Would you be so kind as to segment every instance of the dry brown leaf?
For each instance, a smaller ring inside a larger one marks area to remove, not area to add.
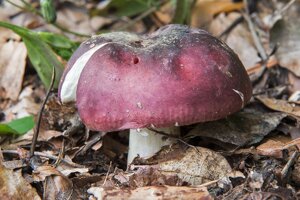
[[[4,21],[8,20],[11,16],[13,16],[17,15],[20,11],[20,9],[6,1],[2,1],[1,4],[2,2],[0,9],[1,10],[0,15],[0,21]]]
[[[37,17],[35,14],[28,12],[19,12],[21,13],[13,17],[10,21],[12,23],[19,26],[25,27],[31,29],[37,28],[41,26],[44,22],[42,18],[41,17]]]
[[[247,25],[245,23],[241,23],[235,27],[225,39],[225,41],[237,54],[241,60],[246,69],[247,69],[254,66],[255,64],[261,60],[257,53],[257,51],[254,45],[253,40],[251,34],[248,29]],[[214,35],[219,35],[228,27],[238,18],[242,15],[242,14],[233,12],[234,13],[229,13],[228,15],[222,14],[219,15],[211,22],[208,30]]]
[[[200,185],[207,182],[217,180],[229,174],[232,170],[226,159],[220,154],[208,149],[200,147],[192,147],[186,148],[186,146],[178,145],[173,146],[164,148],[156,155],[145,161],[145,163],[141,163],[143,168],[148,167],[153,167],[165,176],[170,177],[173,175],[177,175],[182,181],[186,182],[191,185]],[[131,165],[131,168],[138,168],[138,165]],[[135,163],[140,160],[134,160],[133,163]],[[145,167],[145,164],[150,165]]]
[[[227,143],[232,144],[239,146],[248,145],[254,144],[260,141],[278,126],[283,118],[287,115],[283,113],[266,112],[262,112],[256,109],[245,109],[232,115],[231,115],[224,119],[219,120],[210,122],[200,123],[193,129],[188,133],[187,137],[195,137],[197,136],[210,138]]]
[[[294,169],[293,169],[291,177],[292,177],[292,180],[298,184],[300,184],[300,158],[299,156],[296,162],[295,161]]]
[[[208,0],[210,1],[204,0],[197,0],[191,12],[191,26],[194,27],[203,27],[203,26],[208,24],[213,18],[216,15],[223,12],[228,12],[236,10],[239,10],[243,8],[243,3],[235,3],[230,0],[225,0],[221,1],[217,0]]]
[[[89,16],[87,15],[87,11],[84,7],[80,7],[70,3],[70,4],[62,6],[57,12],[57,23],[58,23],[62,26],[72,31],[74,31],[78,33],[86,34],[90,35],[95,33],[90,23]],[[47,25],[47,29],[51,29],[51,27]]]
[[[283,156],[283,150],[295,150],[294,147],[300,145],[300,138],[295,139],[291,141],[290,137],[278,135],[267,140],[267,141],[255,148],[253,147],[241,149],[235,151],[234,154],[245,154],[245,155],[249,154],[258,155],[269,156],[277,158],[282,158]]]
[[[122,199],[135,200],[139,199],[150,200],[201,200],[211,200],[214,198],[208,193],[207,188],[203,187],[187,187],[165,186],[151,186],[147,187],[142,187],[134,189],[109,188],[94,187],[88,188],[88,193],[93,195],[97,200],[109,200]]]
[[[24,117],[30,115],[37,115],[38,112],[40,108],[40,105],[35,101],[34,94],[33,86],[31,85],[29,85],[22,90],[19,96],[18,101],[15,105],[11,105],[8,109],[4,110],[5,116],[5,121],[10,121],[14,119]]]
[[[6,28],[0,27],[0,47],[1,47],[5,44],[6,44],[8,40],[19,41],[21,40],[21,37],[15,33],[11,30]]]
[[[1,98],[7,98],[11,99],[15,101],[18,97],[21,90],[26,63],[27,50],[26,47],[23,42],[13,41],[14,40],[9,40],[8,42],[2,45],[0,44],[0,85],[5,91],[6,96]]]
[[[287,145],[293,140],[290,137],[281,135],[277,135],[271,138],[270,138],[265,142],[256,147],[257,151],[257,152],[259,155],[270,156],[277,158],[283,158],[283,152],[281,152],[285,149],[287,149]]]
[[[162,172],[166,174],[172,173],[176,173],[183,181],[187,182],[192,185],[199,185],[211,181],[219,179],[227,175],[232,170],[229,164],[225,158],[221,155],[211,150],[205,148],[199,147],[193,148],[188,148],[183,157],[179,157],[176,159],[163,162],[159,163],[159,167]]]
[[[300,52],[300,25],[298,20],[300,16],[299,10],[300,8],[300,1],[295,1],[293,5],[289,7],[287,11],[283,15],[283,19],[278,21],[273,27],[270,32],[270,38],[272,46],[278,45],[278,48],[275,54],[281,66],[286,68],[293,72],[295,75],[300,76],[300,64],[299,60]]]
[[[2,163],[5,168],[14,170],[15,169],[19,169],[23,167],[26,167],[27,166],[25,162],[21,160],[14,160],[10,161],[5,161]]]
[[[265,96],[256,96],[256,100],[257,99],[267,107],[273,110],[283,112],[288,114],[292,116],[299,117],[300,117],[300,105],[294,104],[296,103],[291,103],[285,100],[269,98]]]
[[[4,200],[9,200],[13,199],[20,200],[28,200],[30,199],[37,200],[41,199],[34,188],[28,183],[25,180],[22,176],[21,171],[21,170],[14,171],[9,169],[6,169],[4,166],[0,165],[0,189],[1,199]]]
[[[55,168],[51,166],[39,166],[33,173],[33,179],[36,181],[44,181],[44,184],[45,190],[43,199],[49,200],[56,199],[68,199],[72,196],[73,190],[73,185],[71,180],[70,180],[59,171]]]
[[[173,17],[175,12],[175,7],[170,0],[169,2],[161,6],[155,13],[156,16],[160,21],[161,22],[165,24],[167,24],[171,23]]]

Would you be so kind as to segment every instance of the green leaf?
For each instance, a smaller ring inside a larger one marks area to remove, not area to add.
[[[34,121],[33,116],[28,116],[26,117],[22,117],[24,118],[17,119],[5,124],[0,124],[0,135],[7,134],[12,134],[21,135],[27,132],[33,128],[34,126]]]
[[[56,74],[54,88],[57,88],[64,68],[57,58],[55,54],[48,44],[44,42],[41,38],[37,33],[25,28],[1,21],[0,22],[0,26],[10,29],[22,37],[22,39],[26,46],[28,53],[29,58],[33,66],[37,72],[40,78],[44,84],[47,88],[49,87],[51,82],[52,72],[53,67],[55,68]]]
[[[78,47],[80,44],[79,42],[75,42],[62,35],[57,34],[48,32],[37,32],[41,39],[49,45],[55,53],[61,57],[66,60],[70,60],[69,59],[74,52]]]
[[[107,6],[104,9],[100,10],[92,10],[91,13],[92,16],[98,15],[102,15],[104,16],[109,15],[113,15],[118,17],[127,16],[129,17],[143,12],[154,6],[159,4],[159,1],[155,0],[111,0]]]

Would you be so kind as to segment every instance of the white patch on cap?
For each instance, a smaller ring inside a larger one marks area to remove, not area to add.
[[[62,84],[60,96],[62,103],[73,102],[71,101],[76,101],[76,94],[78,82],[82,71],[86,64],[94,53],[99,49],[103,47],[107,44],[109,44],[110,43],[105,43],[94,47],[88,51],[78,58],[70,70],[66,75],[63,84]]]

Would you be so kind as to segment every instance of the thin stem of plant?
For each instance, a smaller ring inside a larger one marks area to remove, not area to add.
[[[35,147],[36,147],[37,140],[39,133],[40,125],[42,116],[44,109],[45,106],[50,94],[54,84],[55,80],[56,73],[55,72],[55,68],[53,67],[51,82],[51,83],[48,90],[45,98],[41,106],[40,110],[38,114],[38,119],[34,133],[32,140],[32,142],[30,150],[30,157],[34,156]]]
[[[19,8],[19,9],[24,11],[33,13],[41,17],[42,17],[42,14],[35,8],[31,5],[27,3],[25,4],[24,2],[26,1],[21,1],[24,3],[25,7],[19,5],[9,0],[6,0],[7,2],[16,7]],[[67,33],[68,33],[81,37],[90,37],[90,35],[79,33],[72,31],[62,26],[56,22],[55,23],[51,23],[51,25],[52,25],[58,29],[59,29],[64,32]]]

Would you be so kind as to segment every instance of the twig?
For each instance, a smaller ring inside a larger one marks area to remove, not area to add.
[[[112,161],[110,161],[110,164],[107,172],[103,183],[102,186],[104,186],[108,178],[112,164]]]
[[[83,127],[83,125],[79,120],[75,125],[70,127],[66,130],[63,133],[62,147],[59,153],[58,158],[54,164],[54,166],[58,166],[61,161],[64,157],[65,155],[65,151],[66,141],[67,139],[70,140],[68,137],[75,133],[78,130]]]
[[[283,8],[276,13],[278,15],[280,15],[284,13],[290,6],[296,2],[296,0],[290,0]]]
[[[54,84],[55,80],[56,73],[55,72],[55,68],[53,67],[51,82],[51,83],[48,90],[45,98],[43,102],[39,112],[38,115],[38,119],[34,133],[32,140],[31,148],[30,149],[30,157],[34,156],[34,153],[38,136],[39,134],[40,125],[42,116],[44,109],[45,106],[50,94]]]
[[[282,170],[280,174],[281,174],[281,180],[283,180],[287,177],[289,170],[291,167],[295,162],[299,155],[299,152],[297,151],[295,151],[292,155],[289,160],[286,164]]]
[[[45,157],[53,160],[57,160],[58,158],[58,156],[50,155],[45,153],[39,152],[35,152],[35,155],[38,156]],[[73,162],[69,161],[65,159],[62,159],[61,161],[73,167],[84,167],[84,166],[77,164]],[[19,152],[16,150],[2,150],[2,153],[10,154],[14,154],[19,155]]]
[[[268,59],[267,53],[266,52],[263,46],[261,41],[256,32],[255,27],[251,19],[248,8],[248,1],[246,0],[242,0],[244,1],[246,13],[242,13],[243,16],[247,23],[251,33],[252,37],[254,41],[254,43],[262,59],[263,63],[265,63]]]
[[[82,148],[78,154],[80,155],[84,155],[86,152],[88,150],[95,144],[101,140],[102,138],[103,133],[101,132],[98,133],[98,134],[94,136],[94,138],[87,142],[83,148]]]
[[[226,35],[230,33],[236,26],[242,22],[243,22],[244,19],[243,16],[241,16],[239,17],[232,22],[222,33],[217,36],[219,38],[221,38]]]

